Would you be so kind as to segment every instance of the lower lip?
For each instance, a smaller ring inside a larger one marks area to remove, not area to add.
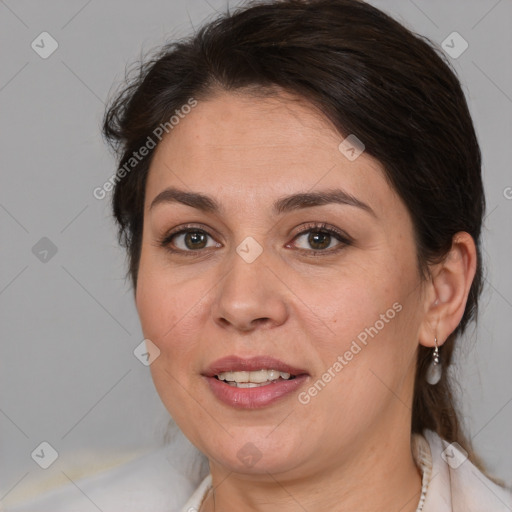
[[[205,377],[212,392],[220,401],[234,408],[247,409],[255,409],[267,406],[287,395],[289,395],[298,389],[304,383],[308,376],[306,375],[300,375],[291,380],[279,380],[273,383],[261,386],[250,388],[239,388],[230,385],[213,377]]]

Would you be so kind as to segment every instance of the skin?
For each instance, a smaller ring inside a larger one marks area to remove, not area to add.
[[[201,511],[335,510],[339,511],[416,510],[422,481],[410,451],[411,404],[418,344],[433,347],[435,335],[440,346],[461,320],[475,268],[476,257],[473,239],[466,233],[457,234],[447,260],[431,268],[432,278],[422,282],[418,271],[411,219],[406,207],[385,179],[381,165],[365,152],[351,162],[337,148],[343,138],[311,105],[284,93],[266,98],[221,92],[200,103],[166,136],[155,152],[147,181],[141,258],[136,293],[136,303],[145,336],[157,346],[161,354],[151,365],[152,377],[161,399],[183,432],[209,459],[214,489],[202,504]],[[293,393],[262,409],[240,411],[217,400],[201,375],[214,360],[233,354],[243,357],[269,355],[308,372],[308,381],[298,392],[306,390],[346,351],[360,332],[371,326],[397,302],[403,307],[306,406]],[[375,214],[351,205],[332,204],[303,208],[276,216],[271,205],[281,196],[340,187],[371,207]],[[170,186],[211,196],[223,207],[218,213],[205,212],[179,203],[161,203],[150,209],[151,202],[161,191]],[[173,253],[158,243],[172,229],[188,224],[209,234],[205,249],[189,249],[183,235],[174,238],[170,247],[194,254]],[[326,250],[309,243],[305,224],[322,222],[346,232],[353,241],[345,245],[332,236]],[[250,235],[264,250],[251,264],[238,255],[236,247]],[[250,467],[237,457],[237,452],[249,441],[262,457]]]

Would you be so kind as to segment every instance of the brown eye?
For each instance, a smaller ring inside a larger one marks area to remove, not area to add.
[[[184,243],[187,248],[192,250],[197,249],[201,249],[205,247],[207,242],[207,234],[200,232],[186,232],[184,238]]]
[[[308,242],[313,249],[326,249],[330,244],[332,238],[330,234],[321,232],[310,232],[308,236]]]
[[[329,233],[331,232],[315,229],[317,230],[309,230],[302,233],[297,236],[294,243],[298,248],[306,250],[322,251],[336,247],[344,242],[338,235]],[[304,239],[304,242],[299,243],[297,242]]]
[[[189,228],[190,229],[183,229],[167,237],[162,241],[162,245],[173,251],[191,252],[200,250],[211,247],[219,247],[221,244],[216,243],[209,234],[202,230]]]
[[[293,241],[293,246],[300,249],[305,252],[318,255],[324,253],[329,254],[342,249],[347,246],[352,244],[353,240],[348,235],[341,231],[324,223],[318,223],[316,224],[308,224],[304,226],[306,229],[297,234]]]

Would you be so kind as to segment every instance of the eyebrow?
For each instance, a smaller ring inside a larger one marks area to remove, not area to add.
[[[279,198],[273,205],[273,212],[277,215],[300,209],[330,204],[340,204],[347,205],[359,208],[367,212],[376,217],[375,213],[369,205],[343,190],[338,188],[321,191],[300,193],[290,195]],[[184,191],[173,187],[170,187],[165,189],[156,196],[151,203],[149,210],[160,204],[171,203],[178,203],[186,205],[208,213],[217,213],[223,210],[216,200],[209,196],[200,193]]]

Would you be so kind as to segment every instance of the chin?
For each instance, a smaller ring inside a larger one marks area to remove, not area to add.
[[[283,428],[283,432],[278,433],[267,426],[255,428],[241,427],[238,432],[231,430],[232,436],[226,435],[212,443],[212,439],[205,439],[199,448],[208,458],[223,466],[226,470],[242,474],[263,475],[285,473],[291,471],[301,464],[301,460],[305,460],[309,458],[304,449],[304,435],[291,434]]]

